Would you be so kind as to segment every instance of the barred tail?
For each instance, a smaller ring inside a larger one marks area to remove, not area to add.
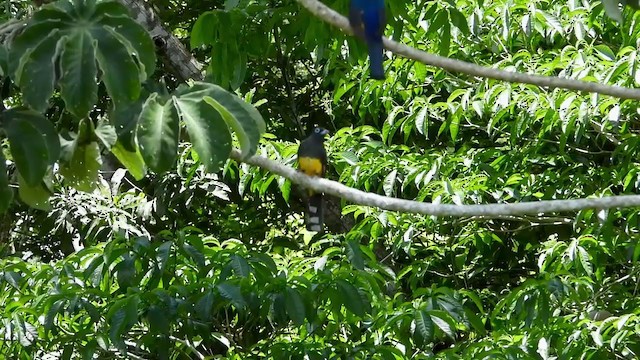
[[[323,194],[321,193],[317,193],[310,195],[308,202],[308,208],[306,220],[306,227],[308,231],[322,232],[323,230],[324,205]]]

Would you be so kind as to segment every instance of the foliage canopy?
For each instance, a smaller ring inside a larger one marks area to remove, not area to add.
[[[317,236],[304,232],[302,191],[283,178],[228,159],[234,145],[246,157],[257,153],[293,166],[298,141],[316,124],[331,129],[329,178],[365,191],[434,203],[479,204],[594,197],[637,193],[640,182],[637,110],[636,101],[474,78],[386,54],[386,81],[369,81],[365,45],[305,12],[294,0],[236,0],[184,3],[163,0],[154,2],[165,25],[206,67],[205,80],[181,84],[157,57],[154,41],[123,4],[111,1],[60,1],[39,7],[23,1],[7,1],[0,30],[4,43],[0,50],[3,149],[0,172],[0,254],[0,353],[10,358],[149,358],[472,359],[576,359],[637,358],[640,354],[638,209],[584,210],[574,213],[488,218],[441,218],[380,210],[328,198],[327,233]],[[388,36],[419,49],[490,67],[632,87],[640,85],[638,49],[639,13],[627,7],[616,16],[610,1],[424,1],[388,0]],[[326,3],[345,14],[348,1]]]

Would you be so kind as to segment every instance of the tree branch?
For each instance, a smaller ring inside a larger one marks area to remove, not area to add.
[[[435,66],[450,71],[464,73],[469,75],[506,81],[508,82],[529,84],[547,88],[562,88],[584,92],[604,94],[624,99],[640,99],[640,89],[633,89],[559,77],[525,74],[486,67],[462,61],[439,56],[422,51],[394,41],[384,37],[383,41],[386,48],[397,54],[420,62],[429,65]],[[317,0],[296,0],[303,6],[316,16],[348,33],[353,34],[347,18],[341,15]]]
[[[239,150],[234,149],[230,155],[232,159],[262,168],[284,177],[301,186],[320,192],[333,195],[357,204],[406,213],[415,213],[428,215],[461,217],[474,216],[481,216],[487,218],[514,215],[536,214],[579,211],[585,209],[602,209],[640,207],[640,195],[632,195],[612,196],[600,198],[589,198],[565,200],[550,200],[503,204],[461,205],[427,203],[384,196],[359,190],[328,179],[308,176],[292,168],[259,155],[255,155],[244,160]]]

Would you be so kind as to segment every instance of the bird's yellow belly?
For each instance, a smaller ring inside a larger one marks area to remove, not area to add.
[[[312,176],[321,176],[323,172],[323,165],[320,159],[316,158],[304,157],[300,157],[298,160],[300,170],[306,174]]]

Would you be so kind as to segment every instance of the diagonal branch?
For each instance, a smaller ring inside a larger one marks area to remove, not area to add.
[[[527,74],[486,67],[462,61],[439,56],[422,51],[394,41],[384,37],[383,41],[386,48],[399,55],[430,65],[442,68],[449,71],[464,73],[469,75],[506,81],[508,82],[530,84],[547,88],[559,88],[609,95],[624,99],[640,99],[640,89],[634,89],[565,78]],[[323,20],[343,30],[350,34],[354,34],[346,18],[317,0],[296,0],[303,6],[312,13]]]
[[[437,204],[394,198],[366,192],[327,179],[307,176],[293,168],[258,155],[246,159],[242,158],[240,151],[234,149],[230,156],[234,160],[262,168],[284,177],[301,186],[336,196],[353,203],[406,213],[416,213],[428,215],[461,217],[474,216],[480,216],[488,218],[515,215],[536,214],[578,211],[585,209],[602,209],[640,207],[640,195],[630,195],[564,200],[551,200],[503,204],[463,205]]]

